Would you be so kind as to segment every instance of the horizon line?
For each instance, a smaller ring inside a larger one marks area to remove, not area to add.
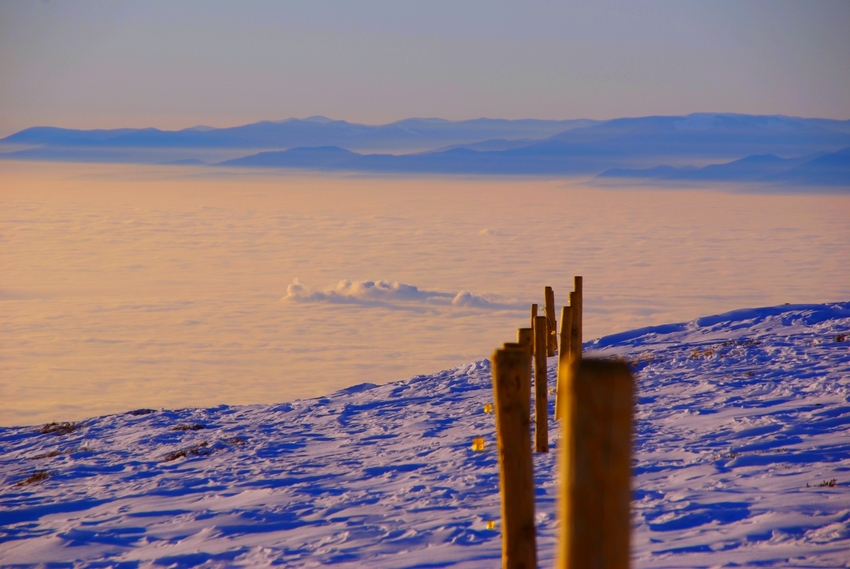
[[[221,130],[265,123],[279,124],[296,121],[322,123],[344,123],[352,125],[375,127],[389,126],[407,121],[437,121],[457,124],[461,123],[487,120],[494,121],[519,122],[528,121],[553,122],[592,121],[600,123],[626,119],[657,118],[688,117],[704,115],[711,116],[735,116],[770,117],[805,120],[824,120],[840,122],[849,122],[850,118],[841,119],[829,117],[788,115],[779,113],[759,114],[736,112],[708,111],[696,111],[685,114],[656,114],[617,116],[603,119],[584,117],[560,119],[556,118],[504,118],[483,116],[463,119],[447,119],[439,117],[422,117],[412,116],[388,122],[376,123],[360,122],[331,118],[325,115],[312,115],[305,117],[290,117],[283,119],[262,119],[246,122],[236,123],[226,126],[214,126],[207,124],[195,124],[191,126],[171,129],[157,126],[120,126],[87,128],[83,127],[59,126],[48,124],[36,124],[13,131],[0,128],[0,139],[31,129],[48,128],[77,131],[152,130],[163,132],[179,132],[198,129]]]

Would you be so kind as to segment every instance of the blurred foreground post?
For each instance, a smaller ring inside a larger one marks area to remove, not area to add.
[[[535,325],[534,381],[535,401],[535,451],[541,453],[548,452],[548,405],[547,390],[548,386],[547,375],[547,348],[548,344],[546,316],[538,316]]]
[[[534,516],[534,486],[533,467],[530,440],[530,357],[524,349],[495,350],[492,359],[492,370],[496,415],[497,444],[499,453],[502,520],[502,569],[532,569],[537,567]]]
[[[564,414],[558,460],[561,485],[559,499],[560,534],[556,559],[556,569],[627,569],[629,565],[631,440],[633,413],[634,381],[626,362],[590,360],[572,360],[568,368],[563,386]]]
[[[568,306],[563,306],[561,314],[560,347],[558,355],[558,361],[556,391],[555,418],[559,420],[563,418],[564,397],[562,395],[566,375],[571,358],[571,345],[570,334],[572,326],[572,308]]]
[[[554,293],[552,287],[546,286],[544,290],[545,304],[545,313],[547,321],[547,354],[549,357],[554,356],[557,349],[557,322],[555,316],[555,310]]]

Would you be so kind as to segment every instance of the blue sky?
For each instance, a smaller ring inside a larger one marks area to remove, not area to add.
[[[189,1],[108,2],[52,0],[37,2],[0,1],[0,134],[43,124],[80,128],[131,126],[178,128],[200,124],[227,126],[259,120],[322,115],[359,122],[383,123],[411,116],[533,118],[599,118],[712,111],[850,118],[850,2],[674,1],[643,2],[369,1],[251,2]]]

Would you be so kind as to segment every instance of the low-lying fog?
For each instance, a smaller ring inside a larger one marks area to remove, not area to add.
[[[721,190],[600,189],[575,181],[436,178],[370,178],[321,175],[255,173],[204,168],[2,162],[0,184],[0,425],[73,420],[143,407],[168,408],[281,401],[321,395],[360,382],[382,383],[483,358],[528,322],[528,303],[542,301],[543,286],[553,285],[558,306],[566,300],[574,274],[585,276],[585,339],[634,328],[683,320],[744,307],[850,299],[850,195],[753,195]]]

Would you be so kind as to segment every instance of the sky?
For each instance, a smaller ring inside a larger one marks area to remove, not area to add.
[[[77,128],[146,127],[173,129],[196,125],[231,126],[255,121],[319,115],[376,125],[414,116],[456,120],[482,117],[562,119],[681,114],[693,112],[731,112],[850,119],[850,2],[725,1],[575,2],[313,0],[309,2],[156,1],[140,2],[99,2],[90,0],[25,2],[0,0],[0,136],[37,124]]]

